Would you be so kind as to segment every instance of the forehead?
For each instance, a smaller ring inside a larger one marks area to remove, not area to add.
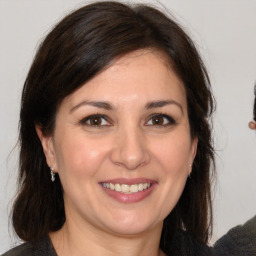
[[[186,105],[186,95],[183,83],[173,70],[166,56],[161,52],[150,50],[139,50],[121,57],[86,83],[76,91],[67,97],[65,101],[72,105],[83,99],[96,100],[114,101],[117,103],[124,103],[129,101],[138,101],[137,104],[144,101],[149,101],[170,98],[179,101],[181,104]]]

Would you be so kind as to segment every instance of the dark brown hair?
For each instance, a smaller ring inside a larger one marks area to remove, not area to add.
[[[54,130],[55,118],[59,105],[64,98],[76,90],[105,68],[117,58],[135,50],[148,48],[163,52],[168,59],[173,69],[183,82],[186,90],[191,136],[198,138],[198,147],[191,176],[187,181],[185,188],[177,205],[165,220],[160,245],[164,252],[171,250],[171,239],[177,230],[185,230],[194,236],[199,242],[207,243],[212,223],[211,186],[211,163],[214,163],[214,154],[211,135],[211,126],[209,122],[214,106],[208,75],[205,67],[192,41],[180,26],[174,20],[155,8],[144,5],[137,5],[131,6],[116,2],[98,2],[83,7],[67,16],[57,24],[44,40],[38,50],[25,82],[22,95],[20,117],[20,153],[19,178],[20,186],[13,210],[13,225],[16,232],[21,239],[28,241],[41,238],[50,232],[60,229],[65,221],[65,216],[62,187],[58,176],[53,184],[50,179],[50,172],[46,162],[43,150],[35,129],[35,124],[40,125],[44,134],[52,134]]]

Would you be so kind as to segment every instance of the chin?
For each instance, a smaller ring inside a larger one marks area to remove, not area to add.
[[[114,224],[113,221],[111,227],[108,222],[107,228],[108,230],[112,230],[112,232],[119,235],[120,236],[132,236],[141,234],[146,232],[152,229],[154,229],[158,227],[162,228],[163,221],[161,221],[151,220],[144,217],[145,218],[133,218],[130,216],[126,218],[114,218]]]

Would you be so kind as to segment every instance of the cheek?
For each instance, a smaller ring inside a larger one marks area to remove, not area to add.
[[[76,136],[68,137],[64,137],[57,143],[56,152],[56,157],[58,168],[58,172],[67,175],[71,174],[79,177],[84,175],[88,176],[93,174],[101,166],[105,160],[105,158],[109,149],[103,142],[99,140],[89,139],[82,136]]]
[[[167,138],[159,143],[159,141],[154,143],[152,148],[153,154],[158,160],[158,161],[162,166],[166,172],[179,175],[181,174],[183,170],[188,171],[191,152],[190,138],[185,138],[188,136],[181,136],[177,137],[173,136],[169,136],[171,137]]]
[[[165,205],[162,209],[162,214],[164,218],[170,213],[177,203],[183,191],[188,175],[189,169],[189,165],[191,150],[190,138],[186,136],[180,136],[176,139],[175,137],[171,139],[171,138],[165,140],[161,145],[155,144],[154,150],[154,154],[157,159],[161,170],[160,175],[160,180],[162,199],[162,205]]]

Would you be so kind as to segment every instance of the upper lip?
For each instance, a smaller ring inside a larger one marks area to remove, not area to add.
[[[156,181],[151,179],[145,178],[135,178],[131,179],[123,178],[115,178],[117,179],[104,180],[98,183],[104,183],[121,184],[125,184],[130,185],[134,184],[147,183],[156,183]]]

